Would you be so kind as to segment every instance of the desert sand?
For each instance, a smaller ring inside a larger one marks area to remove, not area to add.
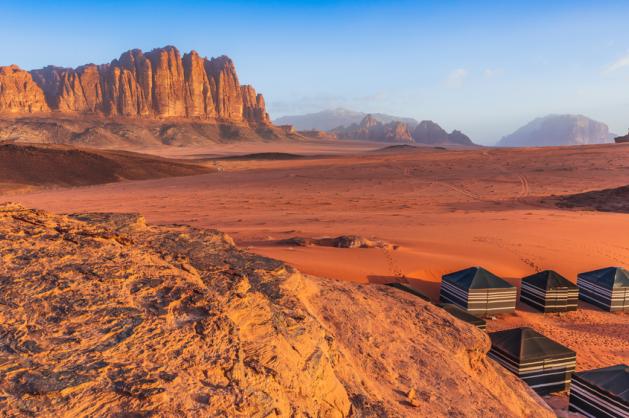
[[[377,151],[381,144],[356,143],[342,147],[337,144],[311,143],[289,145],[254,144],[242,147],[214,145],[203,148],[154,148],[149,153],[181,158],[203,158],[203,164],[219,168],[217,173],[142,181],[127,181],[111,184],[6,196],[4,200],[18,201],[24,205],[56,212],[103,211],[142,213],[148,221],[161,224],[175,223],[220,229],[232,235],[237,243],[255,253],[285,261],[307,274],[360,283],[381,283],[396,280],[407,281],[437,300],[441,274],[478,264],[518,285],[519,278],[543,269],[553,269],[575,282],[577,273],[611,265],[629,266],[628,214],[557,207],[557,197],[629,185],[629,144],[517,149],[478,149],[403,148]],[[577,313],[542,315],[522,305],[516,313],[488,321],[488,331],[528,324],[578,352],[578,370],[626,362],[629,357],[629,314],[610,314],[583,303]],[[389,243],[398,248],[344,249],[315,246],[289,246],[281,242],[292,237],[314,238],[352,234]],[[263,151],[299,154],[304,158],[284,159],[208,159]]]
[[[81,148],[63,145],[26,144],[0,143],[0,192],[20,192],[44,188],[78,186],[109,183],[126,180],[136,180],[200,174],[216,171],[215,168],[190,163],[185,160],[167,159],[155,156],[124,151],[100,150]]]
[[[181,226],[149,226],[141,216],[130,214],[77,214],[62,216],[9,204],[0,206],[0,276],[6,278],[0,282],[0,416],[66,417],[95,416],[293,417],[297,416],[354,417],[456,416],[461,417],[552,417],[552,412],[525,384],[486,357],[489,341],[481,331],[449,316],[445,311],[396,289],[308,277],[281,262],[245,252],[235,246],[230,237],[218,231]]]

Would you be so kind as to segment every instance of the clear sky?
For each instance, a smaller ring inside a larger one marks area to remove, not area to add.
[[[170,44],[184,52],[193,49],[206,56],[228,55],[234,59],[242,83],[252,83],[265,97],[272,117],[316,111],[333,107],[435,120],[448,130],[459,128],[481,143],[490,144],[533,118],[551,113],[579,113],[607,123],[612,131],[624,134],[629,126],[629,1],[461,1],[222,1],[23,1],[0,0],[0,65],[15,63],[28,70],[50,64],[65,66],[108,62],[130,48],[150,49]]]

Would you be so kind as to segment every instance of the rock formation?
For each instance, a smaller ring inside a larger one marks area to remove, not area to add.
[[[359,124],[353,124],[347,127],[341,127],[337,128],[332,131],[338,138],[392,142],[399,143],[417,143],[429,145],[474,145],[468,137],[459,131],[456,130],[449,134],[437,124],[431,121],[423,121],[415,126],[411,134],[410,127],[407,123],[399,121],[394,121],[384,124],[372,115],[366,115]]]
[[[459,130],[455,130],[448,134],[448,140],[450,143],[464,145],[472,145],[473,143],[469,137],[460,131]]]
[[[437,124],[431,121],[423,121],[417,125],[413,132],[413,138],[416,143],[431,145],[445,145],[449,144],[462,145],[474,145],[470,138],[458,130],[455,130],[449,134]]]
[[[0,67],[0,112],[25,113],[55,111],[65,114],[95,114],[109,117],[120,116],[139,118],[187,118],[228,122],[266,125],[270,124],[263,97],[250,86],[240,86],[233,62],[226,56],[209,59],[200,57],[194,50],[182,57],[176,47],[168,46],[145,53],[137,49],[126,52],[109,64],[99,65],[90,64],[73,69],[49,66],[29,73],[14,67]]]
[[[552,412],[520,381],[485,356],[490,345],[487,335],[435,306],[397,289],[305,277],[283,263],[241,251],[225,233],[182,226],[149,226],[139,214],[78,214],[62,216],[27,209],[15,204],[0,205],[0,358],[0,409],[5,416],[179,416],[330,417],[365,416],[552,417]],[[412,389],[413,403],[406,399]]]
[[[581,115],[549,115],[549,116],[538,118],[520,128],[513,133],[502,138],[497,145],[500,146],[516,147],[523,146],[552,146],[597,144],[610,142],[608,125],[598,122]]]
[[[393,121],[385,124],[381,122],[373,116],[368,113],[359,124],[353,124],[347,127],[341,127],[337,128],[332,131],[338,138],[343,139],[370,140],[375,141],[398,142],[413,142],[406,124],[398,121]]]
[[[333,132],[318,130],[315,129],[313,130],[298,131],[299,134],[307,138],[326,140],[333,140],[337,139],[337,135]]]
[[[408,125],[402,122],[394,121],[389,123],[384,126],[385,133],[385,138],[387,142],[412,142],[412,138],[409,129]]]
[[[446,131],[442,129],[439,125],[431,121],[421,121],[416,127],[413,131],[413,137],[415,141],[419,143],[433,145],[440,144],[444,144],[448,142],[448,135]]]
[[[294,125],[298,131],[330,131],[339,127],[347,127],[353,124],[359,124],[369,114],[362,112],[358,112],[342,108],[329,109],[314,113],[279,117],[273,122],[280,125],[287,124]],[[370,113],[371,117],[384,124],[397,121],[407,124],[411,130],[419,123],[413,118],[395,116],[381,113]]]
[[[47,112],[49,109],[42,91],[34,81],[29,73],[14,65],[6,67],[0,67],[0,111],[10,113],[28,113]]]

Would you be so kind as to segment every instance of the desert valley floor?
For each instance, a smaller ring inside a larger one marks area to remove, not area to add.
[[[281,145],[258,144],[217,145],[195,148],[156,148],[142,151],[167,157],[193,161],[213,169],[210,173],[150,180],[128,181],[92,186],[4,193],[1,200],[18,202],[26,206],[56,212],[141,212],[151,223],[182,224],[219,229],[231,235],[237,243],[255,253],[286,261],[305,273],[334,279],[373,283],[406,280],[437,301],[441,274],[478,264],[518,285],[519,278],[544,269],[553,269],[575,282],[577,273],[611,265],[629,265],[629,215],[578,207],[558,208],[558,196],[629,185],[629,144],[552,148],[510,149],[458,149],[393,147],[378,150],[383,144],[363,143],[338,144],[312,143]],[[607,313],[581,302],[577,312],[543,315],[519,303],[517,312],[488,321],[488,331],[528,325],[578,352],[578,370],[621,363],[629,358],[629,314]],[[283,242],[292,237],[313,238],[353,234],[393,244],[385,248],[354,249],[290,245]],[[259,152],[278,153],[237,158],[233,156]]]

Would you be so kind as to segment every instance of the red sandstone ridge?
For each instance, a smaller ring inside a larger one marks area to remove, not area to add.
[[[0,111],[11,113],[20,113],[24,112],[28,113],[43,112],[49,111],[43,92],[33,81],[31,74],[14,65],[6,67],[0,67]]]
[[[250,86],[240,86],[233,62],[226,56],[211,59],[203,58],[194,51],[182,56],[175,47],[168,46],[145,53],[138,49],[125,52],[117,60],[101,65],[88,64],[75,69],[50,66],[29,72],[21,70],[16,66],[0,67],[0,112],[25,114],[54,111],[66,114],[92,114],[108,116],[159,118],[188,118],[223,121],[231,123],[270,124],[263,97]]]

